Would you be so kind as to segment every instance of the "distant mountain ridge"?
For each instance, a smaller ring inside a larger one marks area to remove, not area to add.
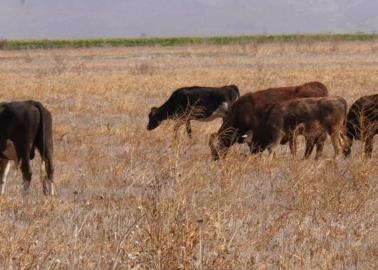
[[[368,0],[225,0],[75,0],[0,0],[0,38],[62,38],[126,36],[133,37],[142,35],[153,36],[201,35],[215,35],[277,33],[334,32],[378,32],[378,1]]]

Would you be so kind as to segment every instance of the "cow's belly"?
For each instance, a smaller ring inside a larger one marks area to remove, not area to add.
[[[201,118],[198,118],[196,119],[202,122],[207,122],[215,120],[217,118],[221,118],[225,117],[228,111],[228,104],[227,102],[223,102],[210,116]]]
[[[218,109],[212,113],[209,117],[197,119],[198,120],[202,122],[209,122],[214,120],[218,118],[223,118],[226,114],[222,112],[217,111],[220,109]]]

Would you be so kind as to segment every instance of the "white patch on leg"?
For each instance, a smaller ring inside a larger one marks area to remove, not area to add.
[[[10,166],[10,161],[8,161],[6,165],[2,175],[1,174],[0,190],[0,195],[3,195],[5,191],[6,179],[7,176],[9,172]]]
[[[43,188],[43,191],[45,195],[51,195],[51,196],[55,195],[55,192],[54,183],[48,179],[45,167],[45,162],[42,161],[41,166],[41,180]]]
[[[44,173],[46,172],[45,167],[45,163],[43,160],[41,163],[41,173],[45,174]]]
[[[40,177],[41,183],[43,187],[44,188],[45,188],[46,182],[46,180],[47,176],[46,178],[45,162],[43,161],[41,162],[40,173]]]
[[[55,195],[55,190],[54,183],[49,180],[47,180],[50,195],[53,196]]]

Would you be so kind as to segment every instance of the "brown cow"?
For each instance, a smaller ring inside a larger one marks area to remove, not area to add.
[[[373,149],[373,139],[376,134],[378,134],[378,94],[375,95],[363,96],[353,103],[349,110],[347,117],[347,125],[348,148],[344,151],[344,155],[347,156],[351,153],[351,146],[354,140],[360,140],[364,142],[364,152],[367,157],[371,157]]]
[[[296,144],[296,137],[295,131],[299,128],[299,132],[306,137],[306,148],[305,158],[308,158],[315,144],[318,143],[316,159],[321,156],[324,143],[326,138],[325,134],[330,134],[336,157],[340,154],[340,150],[346,146],[345,125],[347,109],[347,105],[345,99],[338,97],[323,97],[319,98],[302,98],[274,104],[267,110],[264,119],[264,125],[263,130],[265,137],[259,142],[261,150],[268,149],[271,154],[277,146],[285,137],[290,142],[291,150],[293,155],[295,154]]]
[[[219,152],[222,154],[226,154],[228,148],[236,142],[242,143],[245,142],[245,135],[248,133],[253,135],[253,139],[251,140],[251,153],[255,153],[261,150],[257,147],[252,147],[254,145],[258,145],[260,140],[264,138],[264,134],[262,131],[262,121],[265,111],[272,105],[277,102],[289,100],[297,98],[316,97],[321,97],[328,96],[328,91],[325,85],[319,82],[311,82],[298,86],[276,88],[272,88],[251,93],[247,93],[240,98],[231,106],[229,114],[225,117],[222,125],[216,134],[212,134],[209,141],[209,144],[214,161],[219,158]],[[218,141],[218,145],[214,146],[214,141],[217,137]]]

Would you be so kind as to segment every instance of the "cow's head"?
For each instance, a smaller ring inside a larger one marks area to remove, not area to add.
[[[263,152],[267,147],[270,141],[267,137],[262,138],[256,137],[255,138],[252,130],[250,130],[243,135],[239,137],[238,142],[239,143],[245,143],[248,145],[251,154],[257,154]]]
[[[159,126],[161,122],[162,121],[160,116],[159,115],[159,109],[155,107],[152,107],[150,112],[149,115],[149,121],[147,126],[147,130],[152,130]]]
[[[239,137],[238,142],[239,143],[245,143],[248,145],[251,154],[255,154],[259,153],[263,150],[262,147],[261,143],[253,139],[253,131],[251,130]]]
[[[225,130],[224,130],[220,133],[215,133],[211,134],[208,145],[209,145],[213,159],[213,160],[217,160],[226,156],[228,148],[237,141],[237,132],[234,128],[230,128]]]
[[[354,139],[358,140],[360,139],[361,131],[359,125],[354,124],[353,121],[347,121],[346,128],[344,131],[343,142],[343,153],[345,157],[349,157],[351,153],[351,149],[353,142]]]

